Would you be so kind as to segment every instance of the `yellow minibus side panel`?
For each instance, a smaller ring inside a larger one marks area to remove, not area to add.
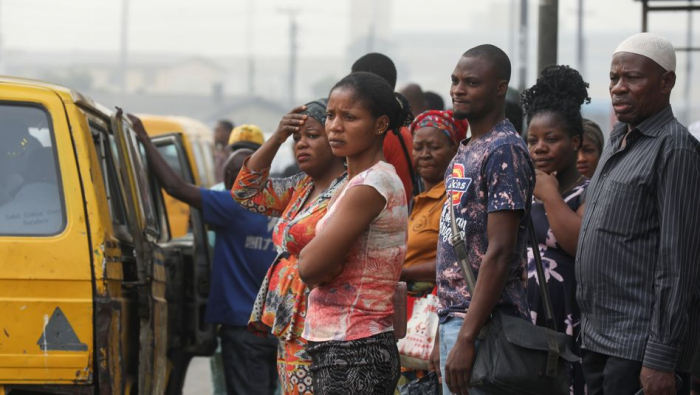
[[[13,180],[15,193],[0,203],[0,317],[0,384],[52,384],[92,382],[93,322],[92,252],[88,236],[88,226],[71,134],[63,103],[57,93],[48,88],[27,83],[0,83],[0,125],[0,147],[12,164],[0,164],[0,182]]]

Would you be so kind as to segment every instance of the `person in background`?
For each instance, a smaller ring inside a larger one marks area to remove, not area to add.
[[[523,134],[523,111],[521,106],[519,102],[516,102],[507,100],[505,110],[506,118],[513,124],[515,128],[517,133],[522,136]]]
[[[441,111],[445,110],[445,106],[444,101],[440,95],[434,92],[430,91],[425,91],[424,94],[426,101],[427,110],[434,110]]]
[[[412,111],[416,114],[420,114],[428,110],[426,98],[424,93],[422,89],[419,84],[414,83],[410,83],[400,90],[398,91],[405,96],[409,102]]]
[[[634,394],[642,388],[644,395],[689,394],[689,376],[700,330],[700,245],[697,232],[700,227],[700,205],[696,204],[700,182],[700,144],[676,119],[670,105],[670,96],[676,81],[674,46],[666,39],[653,33],[639,33],[623,41],[613,54],[609,74],[612,105],[619,122],[614,126],[595,173],[586,192],[586,208],[583,219],[576,258],[577,300],[582,314],[582,363],[589,394]]]
[[[413,164],[411,158],[412,147],[413,143],[411,134],[408,128],[404,127],[395,132],[393,131],[385,136],[383,146],[383,154],[386,162],[392,165],[395,169],[404,186],[407,201],[411,202],[414,194],[420,192],[420,185],[416,185],[419,181],[413,171]],[[351,67],[351,72],[369,72],[378,75],[388,82],[392,89],[395,89],[397,78],[397,71],[394,63],[388,56],[378,53],[368,53],[357,60]],[[418,188],[414,192],[414,187]]]
[[[248,212],[240,207],[231,197],[228,191],[241,168],[244,160],[258,145],[253,141],[260,141],[262,133],[258,128],[249,126],[245,131],[239,131],[240,140],[235,142],[228,148],[229,156],[224,165],[223,171],[225,188],[211,189],[201,188],[185,182],[169,167],[149,138],[140,119],[130,114],[129,118],[146,153],[150,168],[166,192],[175,198],[201,210],[204,222],[214,229],[216,236],[213,254],[210,288],[206,314],[206,322],[219,325],[219,335],[227,394],[274,394],[277,383],[275,371],[275,356],[278,342],[273,336],[259,337],[249,332],[246,327],[257,292],[268,268],[275,256],[271,236],[271,229],[274,222],[261,215]]]
[[[514,126],[516,130],[519,135],[523,136],[524,119],[523,114],[523,109],[521,103],[520,96],[520,92],[516,88],[509,87],[506,97],[506,102],[505,113],[506,117]]]
[[[300,252],[299,272],[302,279],[311,289],[303,338],[309,341],[308,351],[311,356],[314,385],[317,394],[393,394],[400,375],[400,361],[392,326],[393,298],[405,255],[406,244],[407,204],[402,183],[392,165],[383,160],[383,139],[389,131],[409,125],[413,118],[406,98],[399,94],[381,77],[367,72],[354,72],[337,83],[331,91],[328,102],[326,130],[334,155],[347,159],[348,183],[335,197],[327,213],[317,226],[317,236]]]
[[[415,300],[428,294],[434,289],[436,274],[436,247],[439,233],[440,217],[446,198],[446,190],[444,180],[445,173],[450,162],[455,155],[460,142],[466,137],[467,123],[463,120],[455,120],[452,111],[439,111],[431,110],[418,115],[411,125],[410,129],[413,135],[413,160],[415,168],[425,187],[425,191],[414,197],[413,209],[408,220],[408,233],[406,257],[401,274],[400,280],[407,282],[409,294],[407,304],[407,317],[411,317]],[[414,371],[402,367],[402,381],[407,383],[423,376],[426,372]]]
[[[274,244],[280,254],[275,264],[270,268],[260,289],[254,310],[250,318],[250,328],[262,333],[271,333],[280,340],[277,358],[278,372],[282,386],[282,394],[314,394],[310,368],[311,360],[307,353],[307,342],[302,336],[305,321],[308,290],[299,277],[298,260],[300,251],[315,237],[317,223],[325,215],[330,197],[345,183],[346,175],[343,159],[333,155],[324,128],[326,117],[326,99],[321,99],[296,108],[282,118],[276,131],[255,154],[247,160],[231,190],[234,199],[249,210],[269,216],[280,218],[273,235]],[[296,159],[302,172],[288,178],[269,178],[269,171],[273,159],[282,145],[291,135],[294,140],[294,151]]]
[[[264,137],[261,130],[256,125],[243,125],[234,128],[229,137],[226,147],[228,151],[233,151],[246,148],[254,151],[258,149],[264,141]],[[216,351],[210,359],[210,368],[212,373],[213,395],[220,395],[226,392],[226,371],[223,360],[221,343],[220,341]],[[212,186],[211,189],[217,191],[230,191],[231,183],[221,182]],[[210,247],[216,248],[216,232],[214,227],[210,226],[208,232]],[[230,178],[235,180],[238,171]],[[221,172],[225,173],[226,168],[224,167]],[[270,221],[271,227],[275,221]],[[266,243],[271,239],[267,238]]]
[[[584,118],[583,121],[583,143],[578,153],[577,166],[579,173],[590,179],[593,177],[603,150],[604,142],[604,137],[600,128],[595,122]]]
[[[584,200],[585,190],[589,183],[588,179],[577,170],[577,158],[581,147],[584,131],[580,110],[583,103],[590,101],[587,90],[588,85],[577,71],[566,66],[550,66],[543,70],[535,85],[523,92],[521,102],[526,112],[528,124],[526,140],[536,170],[536,179],[531,214],[538,245],[538,251],[533,252],[531,245],[528,249],[528,287],[527,292],[532,322],[539,326],[547,326],[545,308],[540,296],[540,287],[534,260],[534,253],[540,254],[546,273],[545,277],[553,308],[554,318],[557,330],[567,334],[570,348],[579,356],[577,339],[580,332],[580,312],[576,301],[575,258],[581,222],[585,206]],[[580,363],[569,366],[573,394],[585,395],[585,382]]]
[[[450,91],[456,118],[468,120],[472,137],[461,144],[455,157],[448,167],[446,184],[449,197],[442,212],[437,250],[437,274],[440,326],[430,363],[431,370],[442,370],[443,394],[483,394],[478,388],[468,387],[476,352],[478,334],[495,307],[504,313],[529,319],[529,309],[526,292],[526,238],[535,179],[533,165],[525,143],[505,116],[505,99],[511,72],[510,60],[502,50],[492,45],[480,45],[469,50],[460,58],[451,76],[452,83]],[[476,292],[472,295],[468,292],[453,246],[449,243],[452,232],[449,204],[453,205],[458,227],[464,236],[469,262],[476,272]]]
[[[219,183],[223,181],[223,164],[228,158],[230,151],[226,150],[231,132],[234,128],[234,124],[228,120],[221,120],[217,122],[214,131],[214,162],[215,182]]]
[[[446,198],[444,178],[448,165],[455,155],[460,142],[466,137],[467,121],[454,119],[452,110],[447,111],[427,111],[417,116],[410,128],[414,138],[413,159],[416,171],[421,178],[426,190],[414,198],[414,207],[408,221],[408,236],[406,257],[401,274],[401,281],[409,282],[409,288],[413,287],[413,292],[418,295],[424,294],[433,288],[436,276],[436,247],[438,238],[441,212]],[[409,310],[413,304],[409,302]]]

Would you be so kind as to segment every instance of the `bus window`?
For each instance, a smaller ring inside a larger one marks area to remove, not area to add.
[[[30,105],[0,104],[0,236],[49,236],[58,234],[64,229],[66,221],[65,208],[62,190],[60,173],[51,121],[48,113],[42,108]]]

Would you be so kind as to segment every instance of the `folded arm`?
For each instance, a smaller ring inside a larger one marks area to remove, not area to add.
[[[385,207],[386,200],[377,190],[372,187],[364,185],[357,185],[347,190],[345,196],[337,203],[338,205],[322,231],[301,251],[299,259],[299,273],[303,282],[312,288],[327,282],[342,272],[343,266],[346,256],[353,245]]]

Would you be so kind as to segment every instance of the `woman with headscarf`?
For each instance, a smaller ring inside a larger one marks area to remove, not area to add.
[[[466,136],[467,124],[466,120],[456,120],[451,110],[447,111],[431,110],[418,115],[411,125],[410,130],[413,136],[413,161],[416,172],[422,180],[425,191],[413,198],[413,209],[408,220],[408,235],[406,256],[401,274],[401,281],[407,281],[409,293],[407,304],[408,317],[412,316],[413,304],[417,298],[424,297],[434,289],[436,274],[436,247],[439,233],[440,217],[446,197],[446,190],[444,177],[447,167],[456,153],[459,144]],[[402,367],[402,379],[399,384],[412,381],[423,376],[425,372]]]
[[[402,281],[412,282],[415,286],[426,281],[431,284],[426,291],[432,289],[436,274],[435,270],[436,246],[439,229],[439,219],[446,196],[444,178],[446,169],[456,152],[459,142],[466,137],[467,124],[465,120],[455,120],[452,111],[433,111],[422,112],[413,122],[410,128],[414,139],[413,152],[414,167],[424,183],[425,191],[414,198],[413,209],[409,218],[407,253],[401,276]],[[418,294],[422,293],[420,289],[414,289]]]
[[[308,289],[300,280],[298,269],[299,252],[314,238],[317,223],[326,213],[329,200],[335,191],[344,184],[347,176],[342,158],[333,156],[325,131],[326,99],[321,99],[296,108],[283,117],[276,132],[245,163],[231,191],[234,199],[252,211],[280,218],[273,234],[273,241],[280,254],[269,270],[257,297],[249,325],[253,330],[270,331],[279,339],[278,360],[278,370],[283,394],[313,394],[313,388],[310,368],[311,360],[306,351],[307,343],[301,336],[304,329]],[[291,177],[278,179],[269,178],[270,165],[280,147],[289,136],[293,136],[295,157],[302,172]]]

